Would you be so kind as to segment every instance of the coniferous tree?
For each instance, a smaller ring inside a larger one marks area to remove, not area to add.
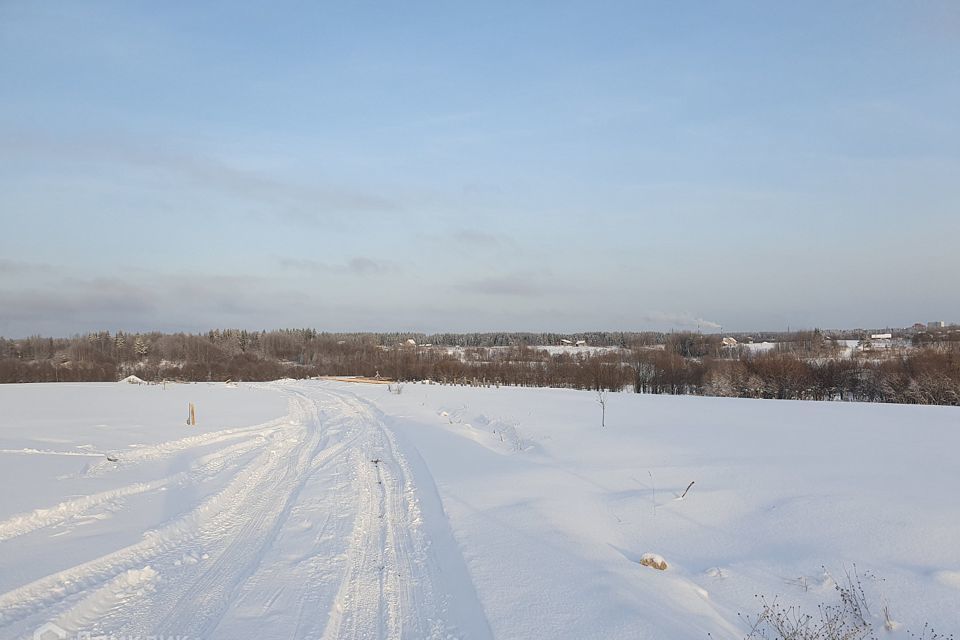
[[[142,337],[138,335],[135,339],[134,346],[134,350],[136,354],[139,359],[143,359],[147,354],[149,350],[148,346]]]

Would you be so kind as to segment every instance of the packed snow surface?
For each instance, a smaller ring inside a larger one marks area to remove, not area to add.
[[[756,615],[759,594],[816,613],[817,604],[837,602],[835,585],[856,569],[879,633],[894,639],[920,633],[926,621],[940,632],[960,632],[960,411],[954,408],[608,394],[604,429],[595,393],[561,390],[404,385],[402,389],[329,381],[280,381],[266,384],[65,384],[0,385],[0,638],[30,637],[45,624],[54,636],[188,636],[192,638],[707,638],[742,638],[747,631],[738,613]],[[185,425],[189,402],[196,405],[197,426]],[[898,630],[883,631],[885,605]],[[640,563],[665,562],[664,571]]]

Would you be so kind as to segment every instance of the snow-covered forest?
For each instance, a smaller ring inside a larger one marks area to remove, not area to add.
[[[197,381],[264,380],[335,375],[378,376],[395,380],[429,380],[446,384],[527,386],[631,391],[642,393],[784,399],[835,400],[960,405],[960,331],[950,327],[935,331],[898,331],[889,338],[870,341],[870,332],[834,332],[810,331],[763,335],[769,342],[752,336],[691,333],[489,333],[485,334],[325,333],[309,329],[272,331],[214,330],[204,334],[121,333],[98,332],[66,339],[34,337],[20,340],[0,340],[0,382],[113,381],[132,374],[148,381],[177,380]]]

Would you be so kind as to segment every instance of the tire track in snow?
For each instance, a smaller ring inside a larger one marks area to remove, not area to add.
[[[221,472],[228,464],[266,444],[266,435],[273,431],[265,431],[241,443],[233,445],[202,457],[195,462],[190,470],[148,482],[138,482],[65,501],[51,507],[36,509],[34,511],[15,515],[0,523],[0,542],[43,528],[59,525],[83,514],[93,508],[109,502],[152,491],[181,482],[186,481],[196,484]]]
[[[337,397],[309,396],[317,402],[328,444],[316,457],[303,487],[253,573],[236,592],[230,608],[215,629],[212,637],[231,638],[244,634],[261,637],[320,638],[334,599],[357,506],[350,477],[356,465],[354,458],[368,426],[345,408],[345,403]]]
[[[231,511],[221,508],[225,504],[241,508],[245,497],[255,491],[263,476],[266,462],[270,454],[268,449],[245,465],[223,489],[206,499],[185,515],[154,531],[146,532],[144,540],[101,557],[42,578],[0,595],[0,630],[14,622],[38,613],[55,612],[76,595],[92,589],[96,589],[123,572],[143,566],[160,557],[182,554],[183,547],[198,542],[204,530],[220,530],[228,526]],[[300,407],[294,404],[291,408],[292,415],[301,415]],[[291,422],[290,415],[275,422]],[[209,456],[217,457],[217,452]]]
[[[338,443],[328,447],[315,407],[305,425],[309,428],[303,443],[298,441],[289,453],[294,453],[295,461],[287,462],[288,455],[276,455],[272,461],[276,463],[271,470],[279,477],[272,487],[264,486],[275,481],[268,477],[267,482],[260,484],[259,499],[244,506],[243,514],[247,514],[237,532],[219,554],[212,566],[204,567],[203,571],[188,589],[178,596],[177,603],[158,625],[146,629],[176,629],[176,625],[188,618],[191,622],[191,635],[206,638],[214,631],[222,616],[245,581],[254,574],[267,550],[273,543],[286,522],[303,486],[314,472],[346,449],[348,443]]]
[[[24,448],[20,449],[0,449],[0,454],[21,455],[61,456],[74,457],[94,457],[101,458],[107,454],[103,453],[90,451],[66,451],[44,450],[33,448]]]
[[[249,479],[250,493],[225,510],[225,516],[217,527],[207,527],[194,543],[209,551],[210,561],[197,563],[187,567],[169,567],[171,558],[155,564],[168,576],[168,585],[137,605],[147,611],[131,617],[118,616],[117,624],[109,626],[111,632],[126,635],[173,633],[205,638],[216,636],[219,623],[246,583],[255,579],[263,560],[287,521],[303,487],[311,476],[345,451],[356,437],[347,432],[345,439],[331,444],[327,429],[320,426],[320,415],[314,402],[295,390],[284,389],[295,397],[301,409],[299,425],[303,428],[283,446],[270,453],[270,459],[261,465],[258,477]],[[271,598],[279,597],[278,591]]]
[[[123,468],[127,468],[142,463],[159,461],[189,450],[247,437],[253,434],[261,434],[283,428],[287,419],[282,418],[260,425],[239,429],[230,429],[191,436],[181,439],[137,448],[113,451],[109,456],[117,458],[117,462],[103,460],[90,466],[83,474],[87,475],[97,475]]]
[[[376,410],[352,395],[339,394],[368,426],[362,448],[357,452],[358,468],[356,483],[360,500],[345,571],[340,586],[336,603],[323,637],[327,640],[373,638],[439,638],[459,637],[463,634],[448,610],[449,593],[444,589],[458,586],[443,583],[439,564],[431,553],[412,471],[389,429],[385,427]],[[484,627],[489,630],[477,601],[473,605],[483,623],[474,627],[475,632],[485,636]]]
[[[253,600],[263,595],[257,619],[247,620],[269,632],[271,615],[288,615],[293,637],[355,638],[450,638],[464,635],[456,623],[464,618],[451,614],[451,594],[473,593],[470,603],[473,634],[489,638],[489,629],[466,572],[444,574],[432,549],[424,519],[412,470],[378,411],[350,394],[323,385],[286,382],[267,385],[291,397],[290,415],[273,423],[273,438],[253,444],[252,439],[226,447],[200,458],[211,475],[228,464],[224,461],[231,450],[239,455],[248,444],[257,454],[240,466],[224,487],[175,520],[146,535],[143,541],[46,577],[0,595],[0,633],[26,630],[31,622],[57,619],[65,629],[109,635],[179,634],[205,638],[230,637],[229,630],[251,626],[235,608],[243,593]],[[140,456],[141,460],[254,434],[264,426],[196,437],[159,445]],[[290,516],[301,508],[326,517],[313,540],[296,536],[298,524]],[[430,514],[434,524],[450,532],[440,509],[433,505]],[[450,535],[446,550],[462,561]],[[290,552],[304,561],[281,563]],[[450,575],[468,585],[449,583]],[[279,565],[286,574],[278,581]],[[135,493],[139,487],[119,488]]]

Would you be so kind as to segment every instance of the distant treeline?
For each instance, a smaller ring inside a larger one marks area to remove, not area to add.
[[[904,333],[882,349],[856,351],[818,331],[761,335],[777,345],[764,351],[723,342],[720,335],[693,333],[633,333],[603,332],[572,334],[532,333],[418,334],[392,333],[323,333],[310,329],[272,331],[214,330],[205,334],[119,333],[100,332],[69,338],[0,339],[0,382],[111,381],[133,374],[148,381],[173,380],[204,381],[241,380],[252,381],[332,375],[380,376],[397,380],[430,380],[446,384],[506,385],[618,390],[632,389],[640,393],[704,395],[761,398],[863,401],[960,405],[960,331]],[[538,348],[585,340],[590,347],[548,351]]]

